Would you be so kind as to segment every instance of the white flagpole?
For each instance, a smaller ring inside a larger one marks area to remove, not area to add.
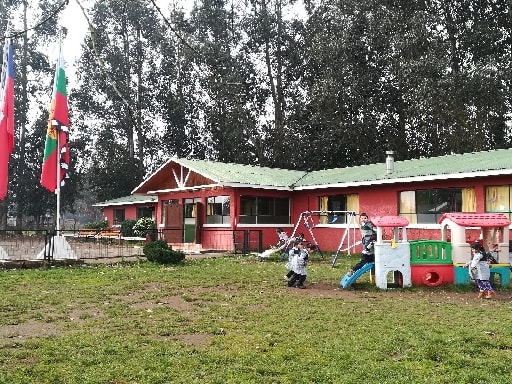
[[[57,198],[56,213],[56,235],[59,236],[60,232],[60,190],[61,192],[60,183],[60,175],[61,171],[60,162],[61,157],[60,140],[60,130],[56,129],[57,139],[57,148],[56,171],[56,188],[55,193]]]

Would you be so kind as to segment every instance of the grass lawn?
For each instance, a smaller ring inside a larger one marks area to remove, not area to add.
[[[146,262],[122,263],[113,265],[89,264],[81,266],[40,269],[0,270],[0,383],[67,383],[103,383],[107,384],[144,383],[295,383],[429,383],[510,383],[512,376],[512,289],[498,289],[494,300],[477,300],[475,286],[378,290],[370,282],[367,273],[349,290],[341,290],[337,284],[348,268],[358,260],[358,256],[341,256],[334,269],[330,259],[312,258],[305,290],[286,287],[284,263],[271,258],[262,262],[251,256],[188,259],[178,266],[164,266]]]

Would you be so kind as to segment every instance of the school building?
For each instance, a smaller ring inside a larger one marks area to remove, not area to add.
[[[260,251],[277,242],[276,228],[282,228],[290,234],[303,232],[307,239],[313,237],[323,251],[336,251],[359,237],[357,226],[360,212],[366,212],[370,217],[394,215],[405,217],[410,223],[407,229],[408,239],[441,239],[441,227],[439,220],[443,214],[453,212],[476,213],[500,213],[511,219],[512,149],[495,150],[401,161],[396,161],[392,152],[386,152],[386,162],[352,167],[320,170],[310,172],[181,158],[172,158],[134,189],[131,196],[96,204],[102,208],[105,217],[110,224],[117,225],[124,220],[147,216],[155,218],[161,236],[178,249],[202,251],[211,250],[236,251],[243,244],[245,250]],[[468,241],[476,239],[479,233],[468,231]]]

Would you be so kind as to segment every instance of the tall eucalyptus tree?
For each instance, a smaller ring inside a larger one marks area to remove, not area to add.
[[[151,147],[159,142],[157,97],[159,85],[157,75],[161,60],[160,45],[163,38],[161,24],[152,6],[141,0],[109,0],[95,2],[90,20],[92,33],[86,37],[86,46],[80,59],[78,73],[79,86],[72,99],[80,126],[80,138],[89,144],[85,147],[80,166],[88,172],[88,185],[96,185],[100,197],[118,197],[128,194],[142,179],[145,174],[147,165],[146,153],[157,150]],[[112,180],[117,181],[117,187],[113,186]]]

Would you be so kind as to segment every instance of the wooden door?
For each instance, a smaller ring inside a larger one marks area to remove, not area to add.
[[[183,243],[183,206],[177,202],[174,204],[169,204],[165,205],[165,227],[163,233],[165,240],[169,243]]]

